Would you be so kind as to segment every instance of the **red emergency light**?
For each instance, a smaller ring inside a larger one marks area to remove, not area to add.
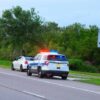
[[[42,53],[49,52],[54,53],[58,53],[58,51],[57,50],[53,50],[45,49],[40,49],[39,52],[40,53],[44,52]]]
[[[48,49],[41,49],[39,50],[40,54],[42,52],[50,52],[50,50]]]

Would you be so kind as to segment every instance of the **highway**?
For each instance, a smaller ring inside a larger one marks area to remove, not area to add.
[[[69,80],[63,80],[59,78],[54,78],[48,79],[50,78],[45,78],[41,79],[36,76],[38,75],[32,75],[31,77],[26,75],[26,72],[13,71],[6,69],[4,69],[0,68],[0,100],[100,100],[100,86],[92,85],[75,81],[70,80],[70,78],[67,79]]]

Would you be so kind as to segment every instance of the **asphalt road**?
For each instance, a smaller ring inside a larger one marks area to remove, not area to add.
[[[69,80],[70,78],[67,80],[63,80],[59,78],[55,78],[49,79],[46,78],[40,79],[36,75],[30,76],[32,77],[27,76],[25,72],[13,71],[12,71],[5,69],[0,68],[0,100],[100,100],[100,86],[97,86],[83,83],[75,81],[73,81]]]

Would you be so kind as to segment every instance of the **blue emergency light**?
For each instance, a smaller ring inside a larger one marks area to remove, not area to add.
[[[58,51],[56,50],[50,50],[51,53],[58,53]]]

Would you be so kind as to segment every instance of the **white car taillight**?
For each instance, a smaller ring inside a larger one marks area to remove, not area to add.
[[[25,61],[25,64],[28,64],[28,61]]]

